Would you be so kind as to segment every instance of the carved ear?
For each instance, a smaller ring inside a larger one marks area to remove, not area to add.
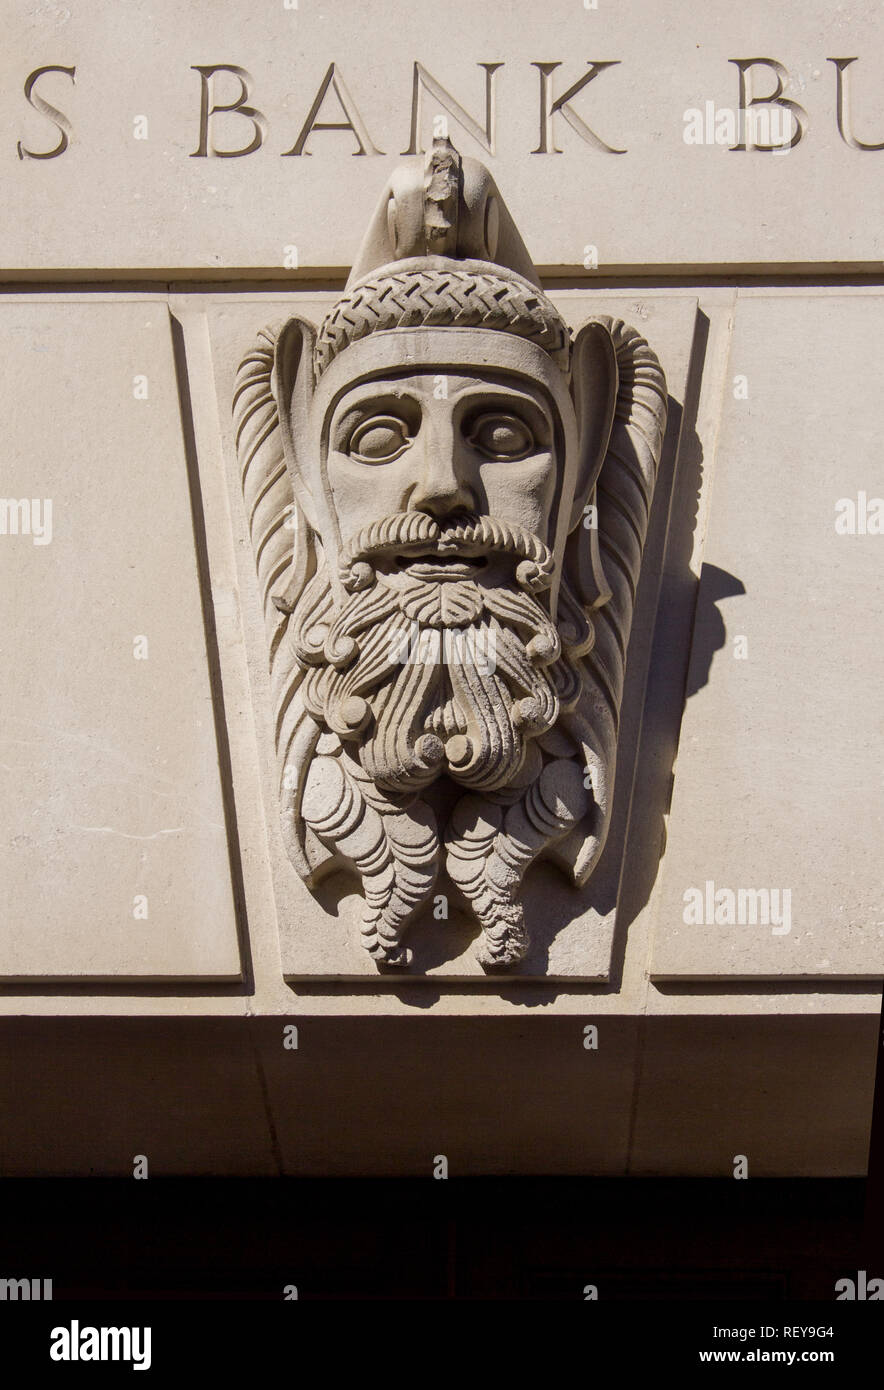
[[[578,434],[578,465],[573,504],[569,525],[569,533],[577,526],[592,492],[608,447],[613,422],[618,389],[618,366],[612,337],[605,325],[591,320],[578,331],[572,351],[571,378],[571,392],[576,414]]]
[[[316,507],[310,487],[308,462],[311,443],[308,429],[310,404],[314,391],[313,350],[316,336],[314,327],[306,321],[293,317],[287,321],[277,337],[272,378],[272,388],[276,400],[285,459],[295,498],[310,526],[317,530]]]

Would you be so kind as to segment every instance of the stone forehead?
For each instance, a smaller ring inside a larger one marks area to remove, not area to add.
[[[351,386],[358,383],[447,370],[453,375],[511,378],[516,383],[546,393],[562,427],[564,450],[569,451],[576,446],[576,420],[567,377],[546,351],[531,340],[511,334],[435,324],[432,328],[377,330],[353,342],[333,359],[317,383],[310,412],[316,426],[330,418],[330,412]]]

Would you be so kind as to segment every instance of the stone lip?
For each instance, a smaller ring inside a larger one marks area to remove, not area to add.
[[[395,555],[393,562],[398,569],[413,577],[444,583],[457,579],[477,576],[488,566],[488,557],[477,553],[475,547],[466,547],[453,553],[447,553],[441,547],[437,552],[429,551],[415,552],[409,555]]]

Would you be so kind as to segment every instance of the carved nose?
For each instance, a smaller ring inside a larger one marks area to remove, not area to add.
[[[462,471],[458,466],[457,443],[450,428],[437,428],[426,442],[423,457],[420,462],[421,471],[409,497],[409,504],[412,509],[427,512],[438,520],[458,511],[476,511],[475,495],[462,476]]]

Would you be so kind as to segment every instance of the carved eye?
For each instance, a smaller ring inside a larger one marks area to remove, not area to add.
[[[468,442],[478,451],[490,459],[504,461],[516,461],[524,458],[535,451],[536,445],[532,431],[524,421],[514,415],[502,413],[489,413],[477,417],[472,423],[467,436]]]
[[[359,462],[374,464],[388,463],[399,457],[412,441],[405,422],[395,416],[377,415],[359,424],[349,438],[348,453]]]

